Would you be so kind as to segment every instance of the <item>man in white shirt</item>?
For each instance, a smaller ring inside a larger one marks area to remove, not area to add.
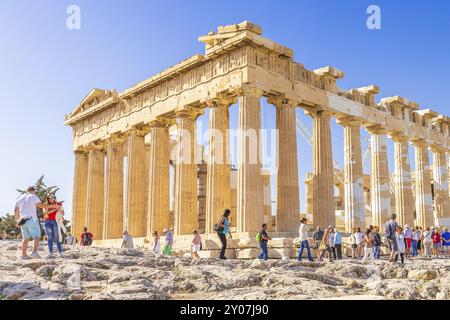
[[[41,235],[41,231],[36,209],[38,208],[45,209],[59,209],[60,205],[48,205],[41,203],[40,199],[36,195],[35,187],[29,187],[26,193],[19,197],[16,202],[14,211],[17,224],[16,225],[18,228],[20,225],[23,240],[22,245],[22,259],[24,260],[33,257],[39,258],[38,249]],[[27,255],[27,251],[29,239],[33,239],[34,241],[33,250],[30,256]],[[22,221],[21,225],[18,224]]]
[[[313,261],[308,241],[308,233],[307,220],[306,218],[302,218],[300,222],[299,233],[300,248],[299,253],[297,259],[299,261],[301,261],[303,251],[306,247],[308,259],[309,261]]]

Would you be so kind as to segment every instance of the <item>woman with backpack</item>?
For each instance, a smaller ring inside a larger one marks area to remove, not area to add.
[[[214,230],[216,231],[220,241],[221,241],[222,247],[221,249],[219,258],[223,260],[226,260],[225,254],[227,246],[227,235],[229,235],[232,240],[232,236],[230,230],[230,224],[229,217],[231,213],[229,209],[225,209],[223,215],[220,219],[214,226]]]

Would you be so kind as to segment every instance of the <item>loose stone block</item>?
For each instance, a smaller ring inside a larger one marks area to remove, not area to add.
[[[259,249],[253,248],[248,248],[244,249],[239,249],[237,257],[239,258],[237,259],[254,259],[258,256],[259,252]]]
[[[292,247],[293,245],[293,239],[291,238],[275,238],[271,240],[269,240],[268,245],[269,248],[279,248]]]
[[[240,249],[253,248],[259,248],[259,244],[257,240],[253,238],[244,238],[240,240],[238,244]]]

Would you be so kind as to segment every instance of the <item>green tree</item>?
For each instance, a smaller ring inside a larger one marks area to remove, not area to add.
[[[13,214],[8,213],[4,215],[6,216],[0,217],[0,235],[2,235],[4,231],[5,231],[9,239],[16,238],[20,233],[20,228],[16,228],[16,222]]]

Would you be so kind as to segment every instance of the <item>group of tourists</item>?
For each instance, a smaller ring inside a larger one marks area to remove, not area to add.
[[[447,228],[410,226],[406,224],[401,227],[397,222],[395,213],[390,220],[385,223],[385,237],[380,236],[380,226],[370,226],[363,231],[358,227],[353,228],[349,238],[351,249],[351,259],[357,259],[362,258],[363,262],[380,259],[382,246],[387,246],[390,251],[389,261],[396,263],[400,257],[400,261],[403,265],[406,258],[414,258],[421,255],[425,257],[450,257],[450,233]],[[79,240],[66,231],[64,224],[64,210],[61,203],[57,200],[54,194],[47,195],[44,203],[38,198],[34,187],[29,187],[25,193],[17,199],[14,211],[17,225],[21,229],[22,237],[22,260],[40,257],[38,251],[41,235],[41,229],[37,213],[37,208],[44,210],[44,221],[43,228],[46,236],[48,251],[46,258],[53,258],[54,243],[57,249],[57,257],[64,258],[62,244],[88,246],[92,245],[94,236],[85,226]],[[309,229],[306,218],[302,218],[299,227],[299,250],[296,259],[301,262],[305,249],[308,261],[314,261],[311,250],[315,250],[316,259],[320,261],[327,257],[329,261],[342,259],[343,238],[340,232],[331,225],[323,229],[318,225],[311,238],[307,237]],[[230,227],[230,209],[225,209],[223,214],[213,227],[221,243],[219,258],[226,261],[227,237],[232,238]],[[150,249],[154,253],[171,257],[174,239],[172,232],[167,227],[162,231],[165,237],[163,247],[158,232],[154,230]],[[268,243],[271,239],[267,232],[268,226],[264,223],[256,236],[260,249],[257,259],[269,260],[268,251]],[[193,231],[191,250],[192,257],[198,258],[202,247],[202,240],[197,231]],[[123,234],[122,248],[134,248],[133,237],[125,230]],[[33,246],[31,254],[27,254],[29,239],[33,239]],[[311,249],[309,239],[314,243]],[[8,238],[3,233],[2,238]],[[62,240],[65,233],[66,237]]]

